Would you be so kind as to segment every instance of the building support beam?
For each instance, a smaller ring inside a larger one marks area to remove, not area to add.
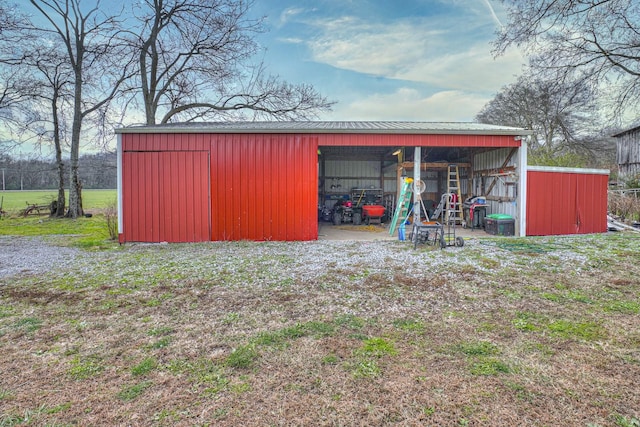
[[[414,147],[414,168],[413,197],[414,224],[420,224],[420,212],[421,210],[420,195],[419,191],[416,191],[419,185],[421,178],[421,147]]]

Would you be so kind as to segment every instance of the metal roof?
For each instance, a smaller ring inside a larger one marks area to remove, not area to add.
[[[134,126],[115,129],[116,133],[124,134],[137,133],[315,133],[333,133],[410,134],[462,134],[485,135],[512,135],[516,136],[533,134],[531,130],[519,128],[470,122],[415,122],[393,121],[248,121],[244,122],[199,122],[177,123],[147,126]]]
[[[628,128],[624,130],[620,131],[612,136],[613,137],[620,137],[638,130],[639,128],[640,130],[640,120],[634,123]]]

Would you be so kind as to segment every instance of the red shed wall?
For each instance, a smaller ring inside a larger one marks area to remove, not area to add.
[[[296,135],[241,134],[122,134],[122,225],[120,241],[171,242],[213,240],[312,240],[318,237],[317,210],[317,137]]]
[[[521,143],[511,136],[465,135],[343,134],[243,134],[169,133],[151,134],[125,133],[121,135],[122,164],[121,207],[123,228],[120,232],[120,241],[170,242],[212,240],[313,240],[318,238],[317,207],[317,189],[318,183],[317,154],[318,146],[400,146],[519,147]]]
[[[221,134],[211,136],[211,190],[212,240],[315,240],[318,235],[317,212],[317,148],[317,138],[308,136],[257,134],[247,135]]]
[[[356,134],[347,133],[343,134],[318,134],[318,145],[323,146],[397,146],[415,147],[417,146],[432,147],[520,147],[522,143],[511,135],[481,135],[453,134],[431,135],[407,134],[385,133],[387,134]]]
[[[127,183],[122,189],[124,237],[125,241],[160,242],[183,242],[206,241],[210,240],[209,213],[209,153],[205,151],[166,151],[132,152],[123,152],[123,182]]]
[[[607,231],[607,197],[608,175],[601,173],[588,173],[572,172],[529,170],[527,174],[527,216],[526,235],[553,235],[598,233]]]

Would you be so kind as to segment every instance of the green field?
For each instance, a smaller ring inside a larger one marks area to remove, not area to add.
[[[28,191],[4,191],[0,192],[0,198],[2,201],[2,208],[10,214],[16,213],[23,209],[28,205],[33,204],[47,204],[57,198],[57,190],[30,190]],[[86,189],[82,191],[83,207],[87,212],[93,209],[102,209],[115,204],[116,198],[116,189],[101,190]],[[68,204],[68,190],[66,193]]]

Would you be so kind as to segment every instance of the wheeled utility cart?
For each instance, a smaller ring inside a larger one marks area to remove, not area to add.
[[[420,244],[438,245],[441,248],[446,247],[446,242],[444,234],[444,226],[438,222],[433,221],[429,221],[416,224],[414,224],[409,239],[414,243],[414,250]]]

